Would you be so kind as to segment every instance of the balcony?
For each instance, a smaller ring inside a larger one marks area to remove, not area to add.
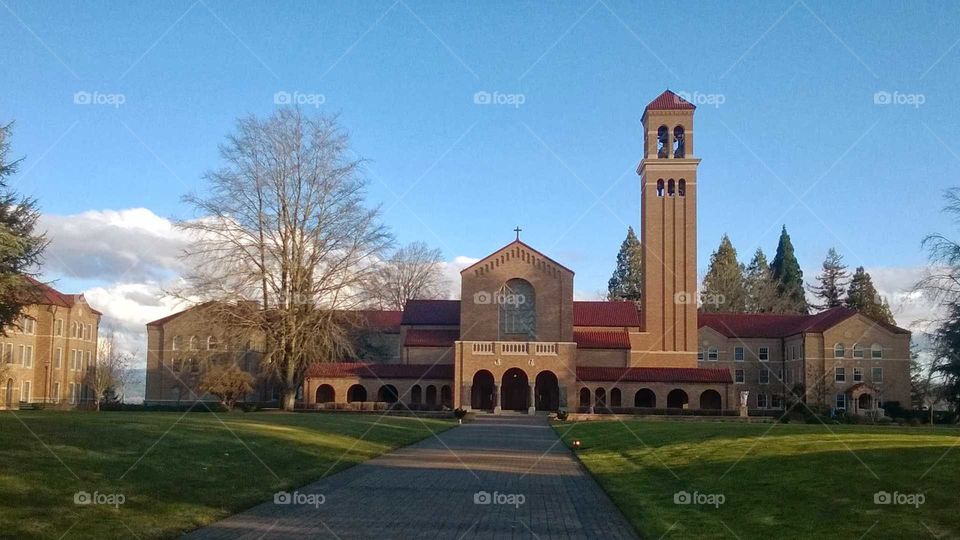
[[[475,341],[470,343],[470,349],[474,355],[484,355],[525,356],[529,355],[546,356],[556,356],[558,353],[558,342],[528,342],[506,341]]]

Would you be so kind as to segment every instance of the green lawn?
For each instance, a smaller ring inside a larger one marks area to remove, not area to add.
[[[454,425],[452,421],[351,414],[227,413],[215,415],[207,413],[22,411],[0,413],[0,537],[92,538],[170,537],[272,498],[274,492],[298,486],[425,437]],[[73,496],[79,491],[124,495],[125,501],[119,508],[105,505],[75,505]]]
[[[960,432],[956,428],[841,426],[661,421],[595,421],[554,424],[567,445],[581,439],[579,457],[643,537],[812,538],[960,538],[960,447]],[[918,502],[921,498],[905,499],[907,495],[922,494],[923,504],[875,504],[874,497],[877,492],[900,493],[900,500]],[[699,493],[698,500],[707,504],[676,504],[676,492]]]

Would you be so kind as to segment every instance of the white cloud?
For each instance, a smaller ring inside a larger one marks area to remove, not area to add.
[[[51,242],[45,254],[45,273],[71,278],[100,280],[108,283],[119,282],[143,282],[169,279],[181,271],[182,265],[178,258],[186,240],[186,235],[175,228],[172,222],[143,207],[123,210],[94,210],[68,216],[44,215],[40,221],[40,228],[47,231]]]
[[[461,277],[460,272],[466,268],[480,260],[481,259],[461,255],[456,257],[451,261],[442,263],[442,272],[446,281],[447,281],[449,293],[448,298],[459,299],[461,288]]]
[[[915,332],[930,331],[929,322],[941,316],[943,309],[934,304],[920,292],[914,291],[914,286],[924,275],[928,268],[927,266],[915,266],[911,267],[872,267],[864,269],[869,273],[880,296],[886,298],[890,305],[893,314],[899,326],[909,329]]]

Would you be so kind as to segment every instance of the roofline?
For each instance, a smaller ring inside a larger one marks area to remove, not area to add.
[[[575,274],[575,272],[562,264],[522,241],[517,239],[495,250],[486,256],[460,271],[461,275],[462,274],[480,264],[495,254],[506,249],[514,244],[518,244],[534,252],[548,261],[573,274]]]

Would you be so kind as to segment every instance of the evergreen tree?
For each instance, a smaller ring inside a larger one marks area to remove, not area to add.
[[[626,238],[622,243],[617,256],[617,266],[608,283],[608,300],[615,300],[640,301],[642,290],[642,247],[632,227],[628,227]]]
[[[14,324],[20,316],[24,306],[34,301],[33,295],[39,293],[34,287],[35,282],[24,278],[36,272],[41,261],[41,255],[47,244],[45,236],[41,233],[36,233],[35,228],[40,214],[35,200],[17,195],[8,185],[8,178],[16,172],[19,161],[8,161],[9,141],[12,131],[12,123],[0,127],[0,323],[1,333]]]
[[[934,335],[935,353],[939,361],[936,371],[943,376],[942,396],[953,406],[954,412],[960,411],[960,304],[952,302],[949,306],[948,316],[937,329]]]
[[[738,262],[736,251],[728,237],[725,233],[717,250],[712,254],[709,269],[704,279],[701,294],[701,306],[704,311],[711,312],[723,311],[736,312],[744,312],[746,308],[746,292],[744,284],[744,266]]]
[[[777,284],[780,300],[777,311],[784,313],[809,313],[804,291],[803,273],[796,258],[791,240],[784,225],[781,233],[776,253],[771,265],[773,276]]]
[[[779,295],[776,282],[774,279],[766,257],[762,250],[758,247],[753,258],[745,270],[744,281],[746,296],[746,311],[753,313],[770,313],[778,311]]]
[[[824,310],[843,305],[843,296],[849,281],[849,275],[846,267],[842,262],[842,257],[834,248],[830,248],[822,265],[822,271],[817,277],[818,285],[808,287],[810,291],[822,302],[814,306],[817,310]]]
[[[856,269],[850,282],[846,300],[846,306],[856,310],[866,316],[878,321],[895,324],[890,308],[886,300],[880,298],[873,284],[870,276],[862,266]]]

